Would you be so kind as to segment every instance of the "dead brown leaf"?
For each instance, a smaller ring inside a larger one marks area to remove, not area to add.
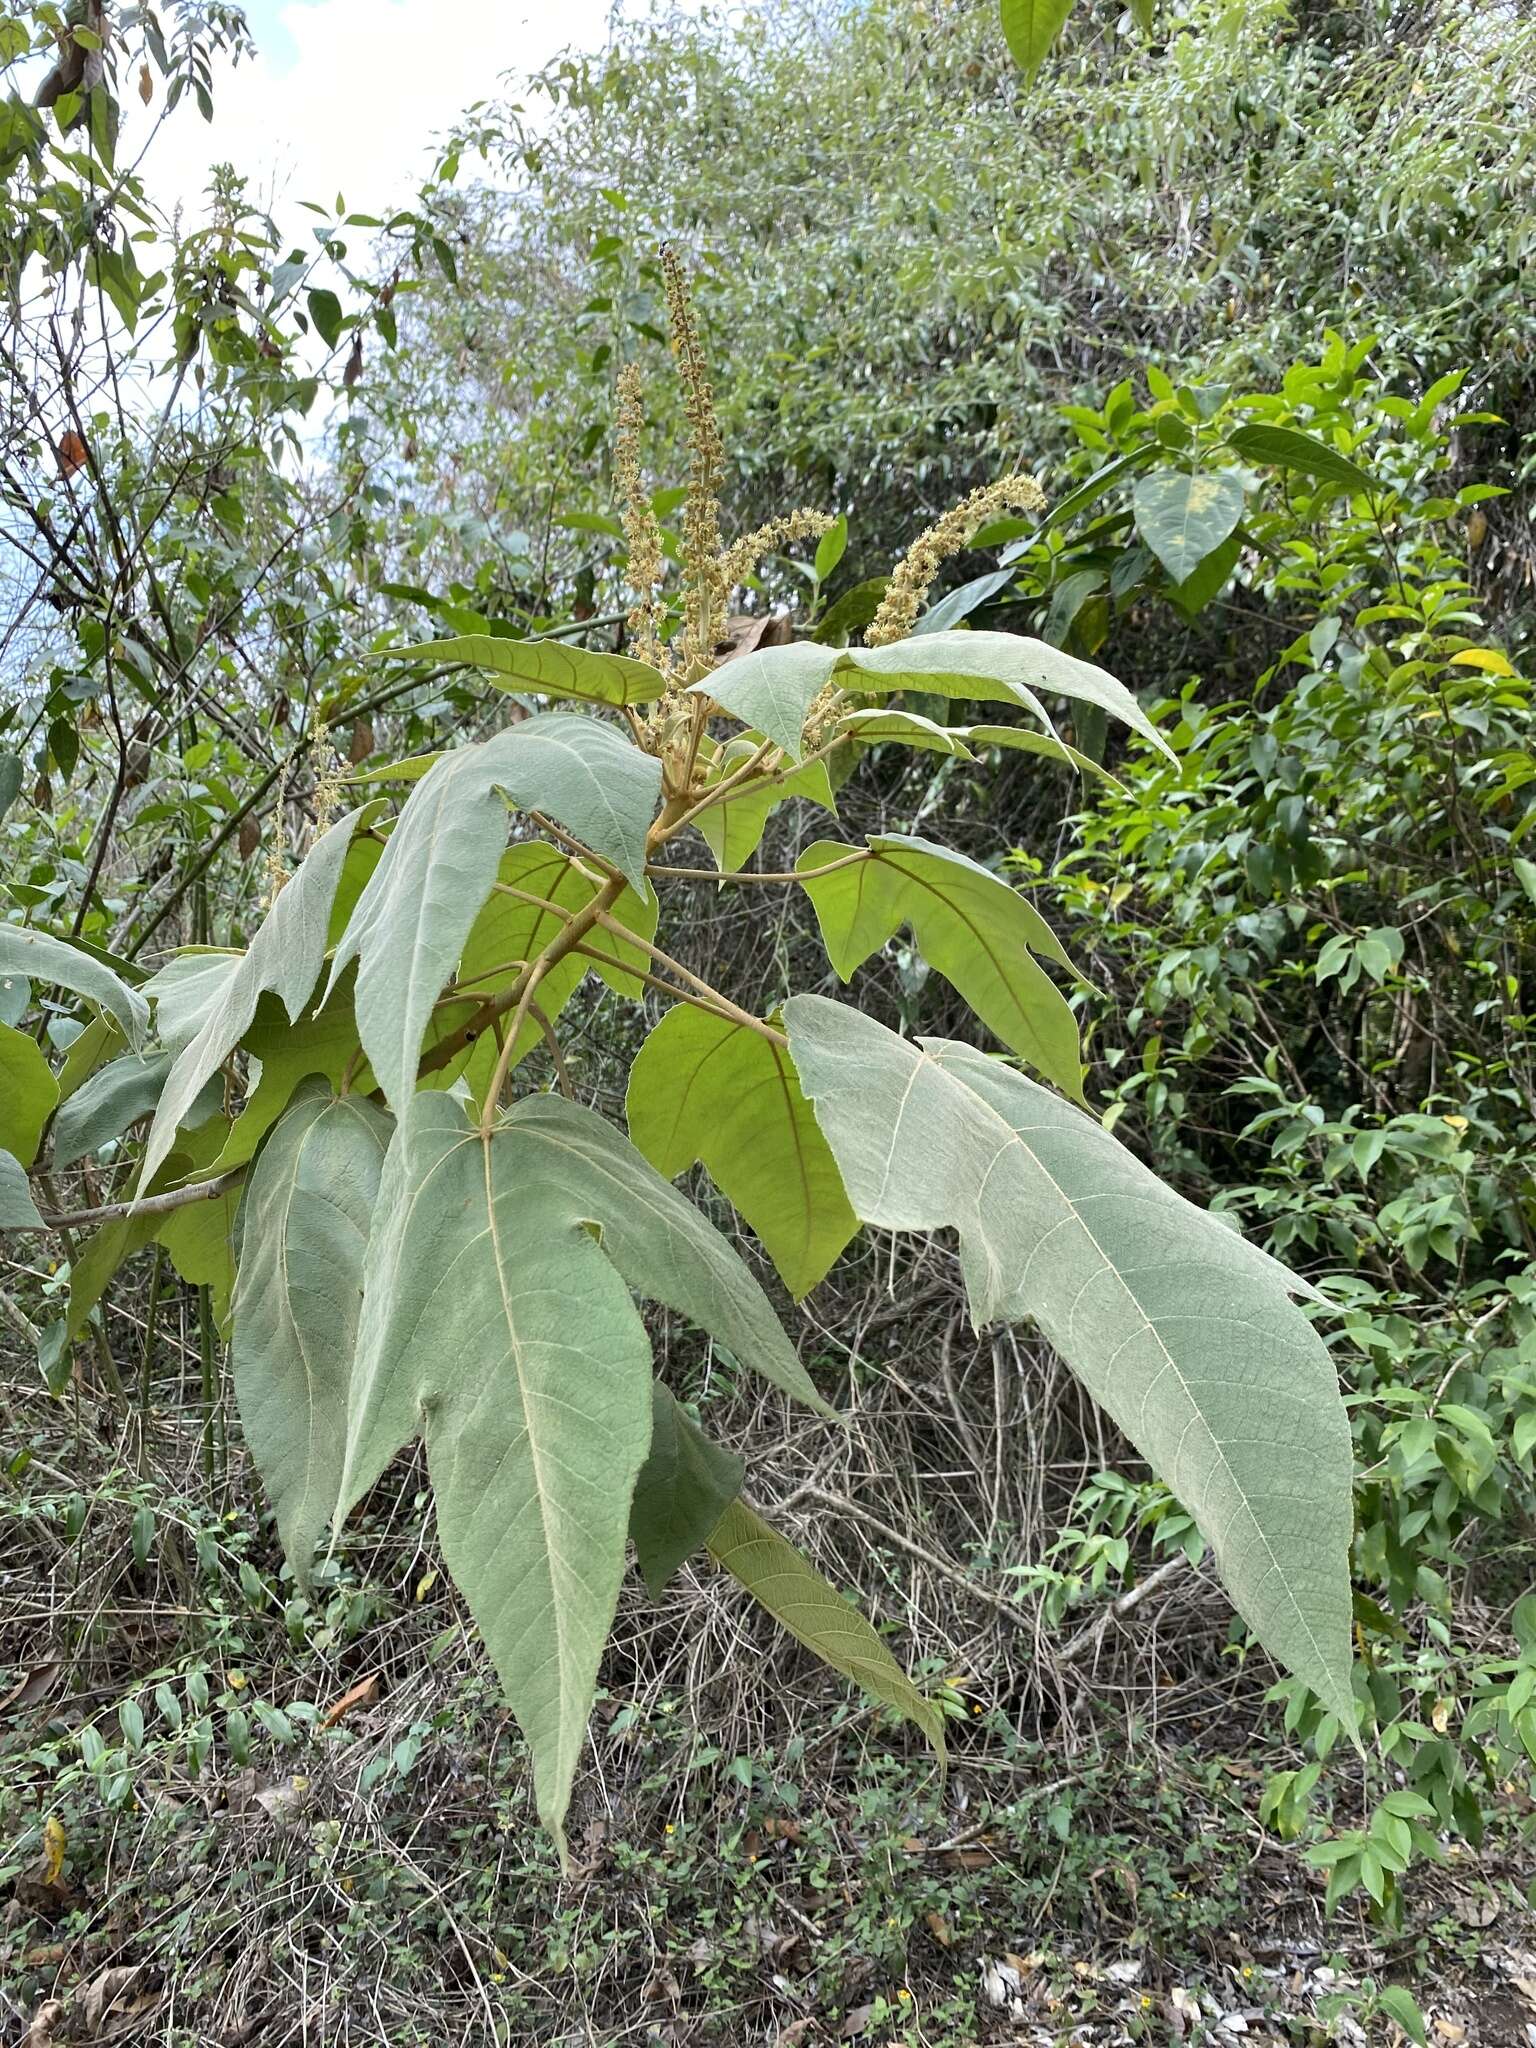
[[[380,1685],[380,1674],[372,1673],[356,1683],[332,1703],[320,1720],[319,1726],[323,1729],[334,1727],[348,1713],[356,1708],[374,1703],[378,1696]]]
[[[61,1657],[51,1657],[25,1670],[19,1683],[0,1700],[0,1713],[26,1710],[40,1703],[52,1690],[66,1667],[66,1660]]]

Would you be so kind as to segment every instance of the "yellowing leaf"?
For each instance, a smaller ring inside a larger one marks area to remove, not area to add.
[[[1491,649],[1469,649],[1459,652],[1450,658],[1452,665],[1475,669],[1499,678],[1513,678],[1516,672],[1502,652]]]

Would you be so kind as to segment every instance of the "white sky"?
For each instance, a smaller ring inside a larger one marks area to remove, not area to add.
[[[246,11],[258,50],[257,60],[216,72],[211,126],[186,99],[162,129],[143,167],[149,192],[168,208],[180,197],[192,216],[213,162],[229,161],[246,176],[258,201],[271,202],[287,238],[310,247],[314,220],[296,202],[312,199],[330,210],[339,191],[351,210],[380,214],[409,201],[430,161],[431,139],[447,130],[472,102],[495,96],[503,74],[514,73],[513,85],[570,46],[592,50],[607,43],[608,0],[561,0],[557,7],[531,0],[247,0]],[[119,88],[128,127],[119,157],[131,157],[139,109],[135,80],[124,77]]]

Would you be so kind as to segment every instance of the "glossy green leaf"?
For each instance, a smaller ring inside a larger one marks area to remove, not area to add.
[[[823,1578],[789,1542],[739,1499],[729,1506],[707,1541],[712,1556],[779,1623],[818,1658],[915,1724],[942,1758],[945,1751],[942,1709],[918,1691],[869,1622]]]
[[[784,1009],[793,1057],[857,1210],[867,1223],[900,1230],[956,1229],[973,1323],[1031,1318],[1200,1524],[1234,1603],[1265,1646],[1344,1718],[1351,1719],[1349,1551],[1352,1527],[1350,1432],[1330,1354],[1293,1298],[1312,1291],[1277,1262],[1166,1187],[1092,1119],[974,1048],[936,1039],[911,1044],[847,1007],[801,995]]]
[[[1182,584],[1231,535],[1243,513],[1246,498],[1241,479],[1230,471],[1195,473],[1159,471],[1140,477],[1133,492],[1133,505],[1138,529],[1174,583]]]
[[[1357,463],[1326,442],[1297,429],[1283,426],[1251,423],[1235,429],[1228,437],[1228,444],[1248,461],[1308,475],[1320,480],[1336,482],[1364,492],[1380,489],[1375,479]]]
[[[1001,0],[1000,12],[1004,36],[1015,63],[1028,81],[1032,81],[1050,52],[1071,9],[1074,0]]]
[[[42,1219],[33,1199],[25,1169],[19,1160],[8,1151],[0,1150],[0,1230],[42,1229]]]
[[[0,923],[0,975],[21,975],[38,990],[54,984],[82,997],[116,1021],[132,1047],[142,1046],[150,1014],[143,993],[127,984],[112,968],[83,950],[40,932]]]
[[[817,1398],[762,1294],[725,1242],[604,1120],[557,1095],[523,1097],[489,1135],[478,1130],[458,1096],[423,1092],[409,1099],[384,1165],[368,1252],[337,1512],[346,1514],[423,1422],[444,1556],[475,1617],[533,1752],[538,1808],[557,1841],[622,1572],[634,1484],[648,1448],[651,1424],[651,1348],[630,1287],[692,1318],[747,1364],[815,1402]]]
[[[512,638],[475,634],[386,649],[374,659],[429,661],[441,665],[466,663],[492,678],[502,688],[615,707],[645,703],[661,696],[668,685],[656,669],[630,657],[586,649],[562,641]]]
[[[796,1300],[820,1282],[859,1227],[843,1189],[838,1170],[783,1048],[746,1026],[685,1004],[670,1009],[645,1041],[631,1067],[625,1106],[633,1144],[670,1180],[699,1160],[755,1232]]]
[[[58,1085],[44,1055],[32,1038],[8,1026],[0,1026],[0,1148],[14,1155],[24,1167],[30,1166],[36,1157],[43,1130],[58,1101]]]
[[[802,853],[796,868],[812,901],[831,965],[844,982],[906,923],[924,959],[957,989],[979,1018],[998,1038],[1075,1099],[1081,1099],[1081,1062],[1076,1021],[1068,1002],[1039,963],[1038,954],[1076,973],[1060,942],[1028,900],[997,876],[965,856],[918,838],[889,834],[869,841],[869,858],[839,866],[855,849],[822,840]]]
[[[373,1207],[393,1125],[383,1112],[354,1096],[337,1099],[322,1087],[300,1096],[278,1121],[248,1178],[240,1220],[241,1257],[234,1297],[231,1367],[244,1433],[273,1505],[284,1551],[301,1587],[307,1586],[314,1547],[333,1513],[340,1483],[353,1355],[362,1302],[363,1264]]]
[[[356,1012],[363,1045],[387,1100],[398,1109],[412,1090],[428,1018],[491,891],[507,838],[507,803],[545,810],[628,876],[638,895],[649,894],[644,878],[646,837],[659,797],[661,765],[595,718],[548,712],[526,720],[484,742],[446,754],[413,789],[333,957],[330,988],[353,959],[358,961]]]
[[[723,1514],[739,1492],[745,1472],[744,1460],[713,1442],[665,1387],[655,1382],[652,1389],[652,1426],[649,1451],[637,1479],[631,1509],[630,1532],[644,1581],[653,1600],[657,1600],[681,1563],[704,1547]]]
[[[169,1152],[179,1126],[186,1122],[201,1092],[251,1027],[263,992],[279,996],[290,1021],[295,1023],[313,994],[326,954],[332,905],[352,836],[379,808],[375,801],[342,817],[317,841],[296,873],[287,881],[237,966],[214,986],[212,968],[205,988],[212,996],[195,1036],[178,1055],[162,1093],[146,1143],[140,1185],[145,1188]],[[188,992],[186,981],[176,991],[177,1002]]]

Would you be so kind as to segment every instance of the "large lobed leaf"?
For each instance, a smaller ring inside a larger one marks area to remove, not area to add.
[[[802,758],[805,717],[812,702],[829,682],[859,696],[885,696],[904,689],[966,701],[1014,703],[1030,711],[1049,735],[1054,731],[1040,694],[1058,695],[1094,706],[1127,725],[1165,752],[1171,751],[1126,687],[1105,671],[1036,639],[994,632],[956,630],[916,636],[875,649],[839,649],[803,642],[759,650],[733,661],[692,688],[706,694],[731,715],[767,736],[793,760]]]
[[[346,1514],[402,1445],[424,1427],[445,1560],[472,1609],[534,1755],[538,1808],[557,1840],[623,1569],[632,1493],[651,1438],[651,1348],[630,1287],[688,1316],[778,1385],[823,1407],[764,1298],[724,1240],[599,1117],[557,1096],[524,1097],[489,1134],[475,1127],[458,1095],[424,1092],[410,1097],[385,1161],[364,1266],[364,1299],[351,1381],[337,1513]]]
[[[644,1042],[631,1067],[625,1104],[631,1140],[669,1180],[700,1160],[760,1239],[797,1301],[821,1280],[858,1228],[834,1161],[783,1047],[742,1023],[680,1004],[666,1014]]]
[[[1350,1708],[1351,1438],[1330,1354],[1292,1297],[1310,1290],[1271,1258],[1166,1187],[1095,1121],[974,1048],[935,1039],[913,1045],[853,1011],[815,996],[795,996],[784,1009],[794,1062],[862,1219],[892,1229],[955,1228],[974,1321],[1032,1317],[1084,1384],[1197,1518],[1235,1604],[1262,1643],[1344,1717]]]
[[[428,1019],[495,881],[507,834],[506,803],[545,810],[628,876],[638,895],[649,896],[644,877],[646,837],[659,797],[661,768],[611,727],[573,714],[547,713],[528,719],[489,740],[441,756],[413,790],[334,954],[330,987],[353,958],[358,962],[356,1014],[363,1045],[387,1100],[399,1111],[412,1091]]]
[[[1042,955],[1075,974],[1070,958],[1035,907],[999,877],[963,855],[917,837],[891,834],[870,839],[867,859],[848,863],[851,849],[829,841],[816,842],[801,855],[796,868],[814,906],[831,965],[844,982],[904,924],[910,925],[922,956],[956,988],[979,1018],[1003,1041],[1074,1098],[1081,1099],[1081,1064],[1076,1020],[1069,1005],[1034,955]]]

